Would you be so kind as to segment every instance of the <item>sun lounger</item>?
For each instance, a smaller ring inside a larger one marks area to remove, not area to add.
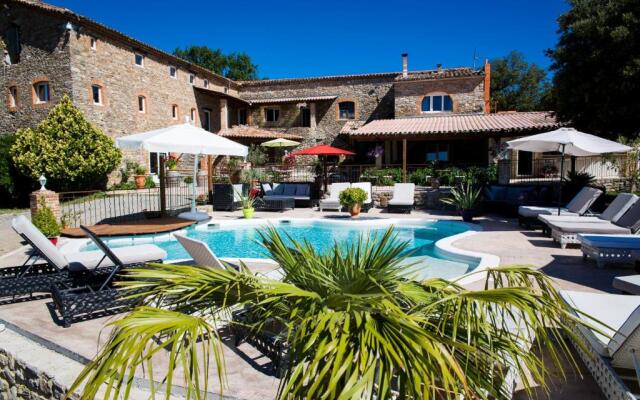
[[[577,216],[585,214],[602,193],[600,189],[584,186],[581,190],[565,207],[560,209],[560,216]],[[538,219],[538,215],[558,215],[558,207],[522,206],[518,207],[519,221],[519,225],[529,229],[533,226],[539,226],[541,225]]]
[[[52,286],[52,294],[53,302],[63,325],[67,327],[79,319],[88,319],[98,315],[107,315],[126,311],[138,304],[139,300],[127,298],[126,290],[113,288],[113,283],[117,275],[125,268],[143,265],[148,262],[161,262],[167,255],[165,251],[154,245],[145,245],[133,246],[112,250],[93,232],[84,225],[79,226],[100,250],[93,255],[84,255],[80,253],[74,257],[74,261],[70,261],[68,266],[76,283],[71,287]]]
[[[580,223],[601,222],[617,222],[629,209],[638,200],[638,196],[628,193],[620,193],[600,215],[588,216],[576,216],[540,215],[539,214],[538,219],[545,224],[546,228],[551,231],[550,227],[554,224],[559,223],[565,223],[576,222]]]
[[[603,267],[609,263],[631,263],[635,262],[634,253],[640,252],[640,236],[636,235],[607,235],[579,234],[577,238],[580,243],[584,259],[590,258],[596,261],[598,267]]]
[[[576,222],[558,223],[552,225],[552,238],[561,245],[564,250],[567,244],[579,244],[578,234],[587,234],[624,235],[636,233],[640,227],[640,202],[637,202],[631,206],[627,212],[614,223],[610,222],[602,222],[580,223]]]
[[[340,211],[342,210],[342,205],[340,204],[339,197],[340,192],[352,186],[347,182],[338,182],[336,183],[332,183],[329,188],[329,197],[325,199],[321,199],[319,202],[319,207],[320,211],[324,211],[324,209],[332,209]]]
[[[388,205],[388,212],[401,212],[410,213],[414,205],[415,184],[411,183],[396,183],[394,186],[393,197],[389,200]]]
[[[576,339],[582,343],[575,343],[574,347],[607,399],[636,399],[637,395],[632,392],[630,387],[638,387],[638,376],[639,356],[636,352],[640,347],[640,296],[635,296],[567,291],[561,291],[560,294],[565,302],[572,308],[576,316],[595,329],[579,325],[575,325]]]
[[[33,255],[21,267],[0,268],[0,302],[21,300],[32,297],[37,293],[50,293],[53,286],[61,288],[74,288],[83,284],[84,278],[96,281],[104,280],[111,274],[115,264],[105,256],[102,251],[90,251],[64,255],[24,216],[18,216],[12,220],[12,227],[33,249]],[[117,258],[125,265],[136,264],[149,259],[163,259],[167,254],[157,246],[151,245],[136,246],[119,248],[113,250]],[[34,258],[42,259],[45,263],[35,263]]]
[[[351,184],[352,189],[353,188],[359,188],[363,190],[367,193],[367,198],[363,204],[362,205],[362,211],[366,212],[373,207],[372,192],[372,186],[370,182],[358,182]]]
[[[630,275],[628,276],[622,276],[614,278],[612,286],[617,289],[624,293],[635,295],[640,295],[640,275]]]

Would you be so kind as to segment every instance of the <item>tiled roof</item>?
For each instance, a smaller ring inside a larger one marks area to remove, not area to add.
[[[251,104],[265,104],[288,103],[292,103],[310,101],[335,100],[338,96],[336,95],[325,95],[323,96],[313,96],[299,97],[277,98],[253,99],[245,99],[245,101]]]
[[[236,126],[222,130],[218,134],[218,135],[229,138],[244,138],[269,139],[274,139],[281,138],[293,140],[300,140],[304,138],[302,136],[280,132],[263,129],[255,126],[241,125],[236,125]]]
[[[550,112],[507,112],[509,113],[485,114],[457,114],[410,118],[405,118],[381,120],[374,120],[354,130],[349,130],[348,135],[355,136],[398,135],[445,134],[468,133],[493,132],[515,132],[533,130],[552,129],[561,126]]]
[[[433,70],[417,71],[409,72],[406,77],[400,75],[396,77],[397,81],[431,80],[440,79],[447,79],[476,76],[483,76],[484,72],[482,69],[476,69],[465,67],[459,68],[447,68],[445,69],[441,68]]]
[[[194,64],[173,55],[129,36],[121,32],[81,15],[77,14],[69,9],[48,4],[38,0],[10,0],[8,1],[32,7],[48,12],[57,14],[68,18],[69,22],[86,25],[106,35],[129,44],[132,47],[156,56],[171,60],[171,61],[203,76],[219,80],[234,86],[237,86],[236,82],[215,73],[207,69]]]
[[[355,121],[347,121],[342,127],[339,133],[342,134],[349,134],[362,126],[367,122],[363,121],[353,120]]]

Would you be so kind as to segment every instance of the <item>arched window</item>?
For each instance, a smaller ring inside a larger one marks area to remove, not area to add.
[[[34,104],[44,104],[49,103],[51,99],[51,95],[50,86],[48,81],[39,81],[34,83],[33,88],[33,99]]]
[[[7,102],[9,109],[16,109],[18,105],[18,93],[17,86],[10,86],[8,92]]]
[[[344,101],[339,103],[338,108],[339,106],[339,119],[355,119],[355,102],[351,101]]]
[[[421,105],[421,112],[425,113],[430,112],[453,112],[453,102],[451,97],[446,94],[435,93],[423,97]]]
[[[103,105],[104,103],[103,87],[101,85],[97,84],[93,84],[91,87],[91,91],[92,101],[94,105]]]

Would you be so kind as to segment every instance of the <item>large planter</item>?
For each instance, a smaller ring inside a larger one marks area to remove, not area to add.
[[[355,204],[353,204],[349,209],[349,210],[351,217],[355,218],[358,217],[361,211],[361,204],[357,203]]]
[[[177,186],[179,183],[180,178],[180,174],[178,171],[174,170],[168,170],[166,176],[167,174],[167,184],[171,186]]]
[[[144,189],[145,185],[146,177],[145,175],[136,175],[134,179],[135,179],[135,184],[137,189]]]
[[[245,219],[251,219],[253,216],[254,212],[254,208],[243,208],[242,211],[243,215]]]
[[[461,215],[464,222],[472,223],[473,222],[473,218],[475,215],[475,210],[471,209],[472,210],[461,210]]]

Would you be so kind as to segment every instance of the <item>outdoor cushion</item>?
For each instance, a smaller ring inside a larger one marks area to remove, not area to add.
[[[640,236],[636,235],[605,235],[579,234],[578,239],[583,243],[598,248],[610,248],[633,249],[640,249]]]
[[[528,206],[521,206],[517,209],[520,216],[531,218],[535,218],[541,215],[558,215],[558,207],[550,207]],[[570,212],[565,208],[560,208],[560,216],[578,216],[578,214]]]
[[[604,210],[600,216],[600,218],[614,222],[616,222],[637,202],[638,198],[635,194],[627,193],[621,193],[614,199],[608,207]]]
[[[241,196],[244,195],[243,190],[243,184],[233,184],[233,189],[234,193],[233,198],[235,203],[236,202],[241,201]]]
[[[629,276],[623,276],[614,278],[613,283],[613,287],[625,293],[636,295],[640,295],[640,275],[631,275]]]
[[[268,183],[263,183],[262,185],[263,193],[266,195],[272,194],[273,190],[270,184]]]
[[[580,190],[580,191],[566,206],[567,210],[581,215],[585,213],[597,199],[602,193],[602,191],[598,189],[586,186]]]
[[[601,222],[597,223],[561,223],[553,224],[552,228],[563,233],[583,233],[606,234],[629,234],[631,233],[630,229],[613,224],[609,222]]]
[[[38,251],[43,255],[45,259],[59,269],[63,269],[68,266],[68,261],[55,245],[54,246],[48,238],[23,215],[19,215],[12,220],[12,224],[13,228],[18,234],[26,236],[33,244]]]
[[[415,184],[411,183],[397,183],[394,185],[393,198],[387,203],[390,205],[414,205],[414,198]]]
[[[359,188],[363,190],[367,193],[367,197],[365,201],[364,200],[364,204],[368,204],[372,202],[371,191],[371,183],[369,182],[358,182],[351,184],[352,189],[353,188]]]
[[[634,233],[640,229],[640,200],[632,206],[629,209],[622,217],[620,217],[616,223],[617,225],[631,229],[631,233]]]
[[[285,185],[283,184],[275,184],[274,182],[274,186],[273,193],[275,195],[281,195],[284,193]]]
[[[308,196],[310,191],[310,186],[307,184],[297,184],[296,186],[296,190],[295,195],[298,196]]]
[[[147,244],[128,247],[114,248],[110,249],[122,263],[126,265],[141,263],[151,260],[162,260],[167,257],[167,253],[156,245]],[[70,271],[77,272],[93,270],[97,267],[114,266],[114,264],[109,258],[105,257],[103,252],[99,251],[89,251],[85,252],[81,252],[69,255],[66,257],[69,263],[68,268]]]
[[[288,196],[295,196],[296,194],[296,185],[294,184],[285,184],[284,187],[283,195]]]
[[[348,182],[335,182],[337,183],[332,183],[329,188],[329,198],[332,199],[337,200],[339,197],[340,192],[350,187],[352,185]]]
[[[485,190],[485,199],[489,201],[502,201],[506,199],[507,188],[504,186],[492,186]]]
[[[580,223],[603,223],[610,222],[600,218],[600,216],[590,216],[568,215],[553,215],[541,214],[536,217],[545,224],[550,226],[557,223],[573,223],[571,222]]]

